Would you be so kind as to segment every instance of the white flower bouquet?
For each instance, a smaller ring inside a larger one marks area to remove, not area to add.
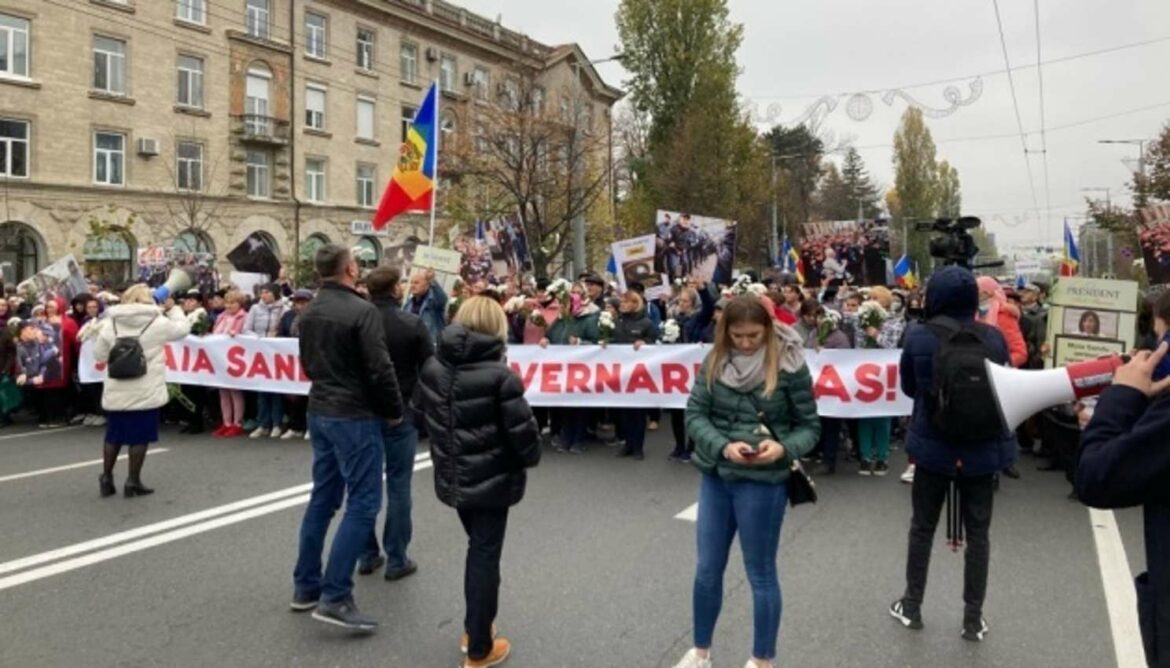
[[[525,308],[527,300],[521,296],[517,296],[508,300],[504,305],[504,312],[510,315],[518,312]]]
[[[889,319],[890,315],[882,306],[879,302],[873,300],[869,300],[862,303],[857,313],[858,321],[863,331],[869,330],[871,328],[880,329],[885,321]],[[871,336],[867,332],[865,343],[867,348],[876,348],[878,345],[876,338]]]
[[[681,330],[676,320],[672,318],[667,320],[662,326],[662,331],[660,339],[663,343],[674,343],[678,342],[681,336]]]
[[[601,342],[606,343],[612,339],[616,326],[612,315],[607,311],[602,311],[599,316],[598,324]]]

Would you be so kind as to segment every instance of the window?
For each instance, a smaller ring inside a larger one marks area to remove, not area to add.
[[[356,58],[357,66],[361,69],[368,72],[374,70],[374,49],[376,33],[372,30],[359,28],[357,32]]]
[[[327,56],[327,43],[326,39],[327,25],[327,18],[321,15],[306,12],[305,21],[306,55],[324,60]]]
[[[457,117],[449,111],[444,112],[440,122],[440,132],[445,135],[449,135],[455,132],[457,127]]]
[[[29,123],[25,121],[0,118],[0,176],[24,178],[28,177],[29,139]]]
[[[402,106],[401,125],[401,141],[406,142],[413,119],[417,109],[409,106]]]
[[[325,130],[326,88],[309,84],[306,88],[305,115],[306,119],[305,121],[306,127],[318,130]]]
[[[486,101],[488,97],[488,92],[490,89],[490,72],[484,67],[480,66],[476,66],[473,75],[473,86],[474,84],[473,94],[476,100]]]
[[[418,45],[407,42],[403,42],[400,47],[400,61],[399,65],[401,80],[407,83],[416,83],[418,76]]]
[[[369,97],[358,96],[356,106],[356,114],[357,138],[372,140],[375,138],[375,101]]]
[[[177,63],[178,78],[177,95],[177,103],[188,107],[203,108],[203,70],[204,64],[201,58],[191,56],[179,55]]]
[[[539,117],[544,115],[545,107],[545,90],[541,87],[536,87],[532,88],[531,101],[533,115]]]
[[[307,200],[313,202],[324,202],[326,194],[325,191],[326,184],[325,167],[325,161],[321,159],[306,159],[305,166],[305,191]]]
[[[254,65],[248,69],[246,81],[245,119],[248,133],[252,135],[271,135],[269,112],[269,91],[271,75],[267,68],[261,65]]]
[[[490,148],[486,134],[486,129],[484,123],[476,123],[474,130],[474,141],[475,151],[478,153],[486,153]]]
[[[0,13],[0,75],[27,77],[29,72],[29,28],[30,24],[27,19]]]
[[[519,86],[517,81],[509,78],[504,81],[501,97],[501,105],[506,109],[512,111],[517,111],[519,104]]]
[[[246,0],[246,31],[248,35],[263,39],[268,39],[270,32],[270,7],[269,0]]]
[[[261,150],[248,150],[246,157],[246,188],[248,197],[265,198],[270,197],[270,185],[271,179],[269,154]]]
[[[584,106],[584,131],[588,134],[592,134],[594,127],[594,106],[590,103],[586,103]]]
[[[458,74],[457,63],[455,57],[444,53],[440,58],[440,89],[445,92],[455,92],[458,79]]]
[[[94,36],[94,66],[93,89],[111,94],[122,95],[126,94],[125,69],[125,57],[126,45],[125,41],[101,36]]]
[[[125,135],[119,133],[97,132],[94,136],[94,183],[105,185],[124,185],[124,163]]]
[[[381,248],[379,243],[375,238],[368,236],[362,236],[357,242],[353,250],[355,258],[362,269],[371,269],[377,266],[381,255]]]
[[[177,5],[178,11],[177,15],[179,19],[193,23],[203,25],[206,21],[206,0],[178,0]]]
[[[203,147],[201,143],[191,142],[178,142],[176,149],[176,164],[177,186],[178,190],[198,192],[202,190]]]
[[[357,205],[361,207],[371,208],[375,206],[376,168],[371,165],[358,164],[356,174]]]
[[[572,117],[570,109],[570,101],[567,95],[562,95],[560,102],[560,120],[564,123],[572,123]]]

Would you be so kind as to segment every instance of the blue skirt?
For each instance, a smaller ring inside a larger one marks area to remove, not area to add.
[[[107,423],[105,442],[114,445],[143,445],[157,442],[159,437],[160,409],[155,409],[128,411],[110,411],[106,413]]]

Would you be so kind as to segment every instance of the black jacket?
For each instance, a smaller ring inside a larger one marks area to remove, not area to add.
[[[523,499],[526,483],[526,468],[536,466],[540,458],[538,427],[524,395],[522,381],[503,363],[504,343],[498,339],[469,331],[461,325],[451,325],[441,333],[436,354],[423,366],[413,405],[423,413],[430,442],[437,496],[444,504],[460,509],[509,507]]]
[[[1138,578],[1138,596],[1140,623],[1149,665],[1155,668],[1170,668],[1170,450],[1167,446],[1166,435],[1170,429],[1170,394],[1148,400],[1139,390],[1117,385],[1103,392],[1095,409],[1093,419],[1083,434],[1076,480],[1077,495],[1086,505],[1099,508],[1121,508],[1142,505],[1144,509],[1147,574]]]
[[[403,403],[393,365],[387,349],[381,319],[376,308],[351,289],[333,282],[323,284],[317,296],[301,316],[299,347],[303,369],[312,383],[309,395],[308,412],[319,416],[340,418],[397,420],[404,416]]]
[[[428,330],[420,318],[403,310],[398,302],[392,299],[374,298],[372,302],[380,314],[386,342],[394,367],[401,394],[404,400],[409,401],[413,395],[418,379],[419,374],[426,361],[434,355],[434,347]]]
[[[634,314],[620,313],[616,320],[612,340],[613,344],[632,344],[638,341],[649,344],[655,343],[657,339],[657,329],[651,319],[646,315],[644,310]]]

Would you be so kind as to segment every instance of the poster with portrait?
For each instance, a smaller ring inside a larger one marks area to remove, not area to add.
[[[476,222],[469,232],[465,232],[460,228],[459,232],[453,235],[452,248],[462,256],[461,276],[469,284],[482,280],[497,284],[502,284],[515,277],[532,270],[530,249],[523,225],[518,216],[512,215],[493,220]]]
[[[655,271],[656,235],[647,235],[615,242],[610,246],[617,270],[617,280],[622,292],[628,291],[630,283],[641,283],[646,289],[646,294],[653,299],[664,291],[669,292],[669,283],[665,275]]]
[[[804,267],[807,285],[821,285],[823,278],[835,283],[864,286],[885,285],[889,282],[887,273],[890,257],[890,239],[888,222],[884,220],[869,221],[836,221],[807,223],[803,225],[803,238],[799,245]]]
[[[1056,367],[1109,355],[1126,353],[1134,349],[1136,334],[1136,313],[1138,301],[1138,287],[1137,282],[1080,278],[1061,278],[1052,289],[1048,334],[1049,355],[1046,359],[1046,365]]]
[[[409,277],[412,271],[414,259],[418,248],[423,245],[423,241],[416,235],[409,235],[399,243],[385,247],[383,251],[383,264],[399,270],[401,277]]]
[[[17,332],[16,345],[18,384],[23,378],[25,386],[33,387],[58,385],[64,382],[64,348],[60,323],[34,317],[21,323]]]
[[[1159,204],[1139,210],[1139,239],[1146,271],[1151,285],[1159,285],[1170,284],[1170,204]]]
[[[736,222],[723,219],[694,215],[684,212],[658,210],[656,214],[655,254],[654,273],[667,276],[667,285],[659,288],[654,293],[648,292],[649,297],[654,298],[669,290],[669,284],[677,280],[694,278],[703,283],[731,284],[734,264],[737,236]]]
[[[53,263],[18,286],[18,292],[24,293],[31,291],[39,296],[48,297],[59,297],[69,302],[74,296],[87,292],[87,282],[80,266],[73,255],[67,255]]]

